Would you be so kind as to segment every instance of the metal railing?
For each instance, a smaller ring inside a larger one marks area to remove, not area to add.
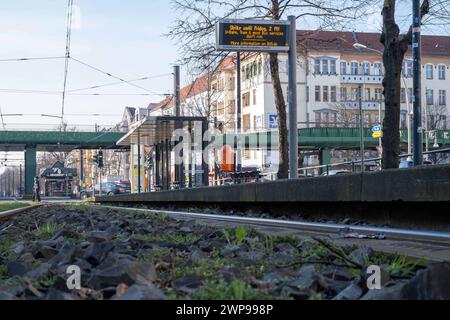
[[[348,161],[330,164],[299,168],[299,177],[314,177],[316,171],[319,171],[319,175],[326,173],[327,176],[333,168],[338,167],[350,166],[351,172],[361,172],[361,166],[356,166],[361,163],[363,159],[358,159],[356,160]],[[378,157],[379,158],[374,158],[364,159],[365,166],[373,166],[372,164],[378,162],[377,169],[381,170],[381,163],[382,158]],[[424,152],[423,155],[430,155],[444,153],[450,153],[450,148],[443,148],[445,149],[431,150],[433,151]],[[408,158],[413,156],[413,154],[403,154],[398,157],[401,159]],[[312,174],[308,174],[312,171]]]

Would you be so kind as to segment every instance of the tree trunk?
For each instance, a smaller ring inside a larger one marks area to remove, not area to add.
[[[387,169],[398,168],[399,164],[400,144],[400,102],[401,80],[401,72],[405,54],[412,43],[412,26],[404,37],[400,40],[400,30],[395,20],[396,0],[384,0],[384,5],[382,13],[383,17],[383,30],[380,41],[384,45],[383,60],[385,68],[385,76],[383,82],[385,101],[385,117],[383,122],[382,155],[382,168]],[[425,15],[429,13],[430,7],[429,0],[423,0],[421,7],[420,18],[422,19]]]
[[[385,68],[385,76],[383,82],[385,102],[385,115],[383,123],[383,130],[382,145],[383,149],[382,160],[382,165],[383,169],[398,168],[399,164],[400,146],[400,100],[402,64],[404,59],[404,56],[408,48],[408,44],[400,39],[400,30],[395,21],[395,12],[396,0],[385,0],[383,11],[383,30],[380,41],[384,46],[383,61]]]
[[[278,116],[279,142],[279,160],[278,179],[288,179],[288,166],[289,162],[288,157],[288,137],[286,106],[283,94],[279,73],[278,54],[276,53],[270,53],[270,68],[272,81],[275,100],[275,104]]]
[[[279,142],[279,167],[277,175],[278,179],[287,179],[289,170],[288,139],[287,117],[286,110],[286,105],[282,89],[279,73],[278,53],[269,53],[270,61],[270,68],[275,102],[278,118]],[[279,0],[272,0],[272,8],[271,12],[273,20],[280,20],[280,7]]]

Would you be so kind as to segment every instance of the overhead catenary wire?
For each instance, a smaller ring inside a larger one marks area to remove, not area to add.
[[[72,16],[73,0],[68,0],[67,26],[66,41],[66,45],[65,66],[64,73],[63,90],[62,95],[61,118],[61,122],[63,125],[64,121],[64,116],[65,106],[66,94],[67,82],[69,66],[70,52],[71,42],[72,20]]]
[[[164,94],[161,94],[150,90],[141,86],[137,85],[122,78],[114,75],[101,69],[89,64],[82,61],[73,57],[69,58],[83,65],[96,71],[104,74],[108,76],[116,79],[131,86],[133,86],[140,89],[153,94],[155,95],[164,96]]]
[[[100,88],[104,87],[117,85],[124,84],[128,84],[132,82],[144,81],[145,80],[154,79],[173,75],[170,73],[165,73],[167,74],[163,74],[152,76],[147,76],[135,79],[127,80],[116,82],[105,84],[92,86],[83,88],[69,90],[66,92],[74,92]]]
[[[40,57],[22,58],[16,58],[0,59],[0,62],[17,62],[26,61],[45,60],[50,60],[61,59],[65,59],[65,57],[61,56],[57,57]]]
[[[107,96],[164,96],[164,94],[154,93],[72,93],[66,92],[66,96]],[[60,95],[63,93],[60,91],[48,91],[32,90],[10,89],[0,89],[0,93],[21,94],[26,94],[49,95]]]
[[[85,116],[112,116],[110,117],[122,116],[122,114],[116,114],[98,113],[75,113],[71,114],[69,113],[65,113],[66,116],[74,116],[72,117],[80,116],[84,117]],[[38,113],[24,113],[20,114],[3,114],[3,116],[41,116],[44,114]]]

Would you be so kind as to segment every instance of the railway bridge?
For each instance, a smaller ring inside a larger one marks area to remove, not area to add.
[[[25,166],[25,195],[32,195],[33,181],[36,174],[36,153],[39,151],[45,151],[49,152],[58,151],[58,152],[65,151],[93,149],[113,149],[130,148],[125,146],[117,146],[116,143],[123,135],[124,133],[107,131],[103,132],[86,132],[64,131],[0,131],[0,151],[13,152],[24,152]]]

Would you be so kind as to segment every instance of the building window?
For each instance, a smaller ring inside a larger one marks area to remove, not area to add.
[[[351,75],[358,75],[358,63],[356,62],[352,62],[351,65]]]
[[[382,68],[381,63],[375,63],[374,66],[374,71],[375,75],[380,76],[382,75]]]
[[[235,112],[235,100],[233,99],[234,100],[230,100],[228,104],[228,106],[227,113],[230,114],[234,114]]]
[[[223,102],[219,102],[217,105],[217,114],[219,115],[223,115],[225,110],[224,109],[224,104]]]
[[[243,115],[243,128],[244,132],[250,130],[250,114],[247,114]]]
[[[330,73],[331,75],[335,75],[336,73],[336,60],[330,60]]]
[[[358,99],[358,90],[360,89],[356,88],[352,88],[351,91],[351,100],[353,101],[357,101]]]
[[[401,88],[400,95],[401,104],[402,103],[406,103],[406,92],[405,88]]]
[[[306,86],[306,101],[309,102],[309,86]]]
[[[408,88],[408,97],[409,103],[412,103],[413,101],[413,90],[412,88]]]
[[[315,86],[315,100],[316,102],[320,102],[321,101],[320,97],[320,93],[321,91],[320,86]]]
[[[321,116],[320,112],[315,112],[315,123],[317,127],[320,127],[321,125]]]
[[[408,78],[412,78],[413,68],[413,62],[411,61],[407,61],[406,64],[407,68],[406,66],[407,71],[406,75]]]
[[[229,85],[228,87],[229,91],[234,91],[235,89],[235,78],[233,77],[232,76],[229,80]]]
[[[382,89],[380,88],[376,88],[375,91],[375,100],[377,101],[381,101],[382,99]]]
[[[320,59],[315,59],[314,64],[314,73],[316,74],[320,74]]]
[[[331,86],[330,89],[330,100],[331,102],[335,102],[337,101],[336,94],[336,86]]]
[[[258,63],[258,75],[261,75],[262,73],[262,63],[261,59]]]
[[[446,90],[439,90],[439,105],[441,106],[445,106],[446,104]]]
[[[365,91],[365,99],[366,101],[370,101],[371,99],[371,90],[370,88],[366,88]]]
[[[324,60],[326,59],[322,60],[322,74],[324,75],[328,74],[328,60]]]
[[[323,86],[323,102],[328,102],[328,91],[329,87],[327,86]]]
[[[346,62],[341,62],[340,65],[340,74],[342,75],[346,75],[347,73],[346,66]]]
[[[343,87],[341,87],[340,90],[340,101],[347,101],[347,88]]]
[[[326,126],[329,126],[330,119],[329,116],[329,112],[325,112],[323,113],[324,117],[324,121]]]
[[[445,65],[439,65],[439,80],[445,80]]]
[[[248,92],[246,93],[244,93],[242,99],[243,107],[248,107],[250,104],[250,93]]]
[[[370,64],[368,63],[364,63],[363,66],[364,75],[370,75]]]
[[[433,65],[426,65],[426,79],[433,79]]]
[[[434,100],[433,97],[433,90],[429,89],[427,89],[426,92],[426,99],[427,105],[433,105]]]
[[[253,104],[256,105],[257,103],[257,92],[255,88],[253,91]]]

